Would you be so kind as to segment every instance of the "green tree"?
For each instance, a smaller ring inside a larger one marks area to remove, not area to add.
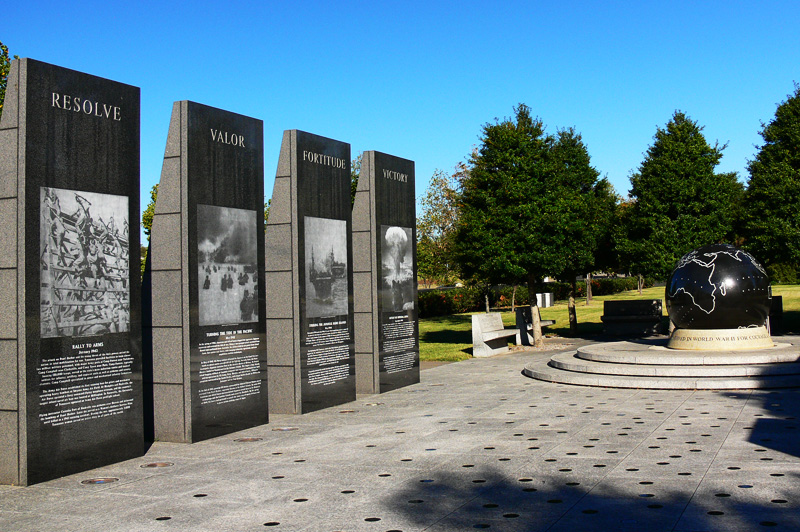
[[[0,42],[0,116],[2,116],[3,107],[7,86],[7,82],[10,71],[10,59],[7,46]],[[19,59],[18,55],[14,55],[14,59]]]
[[[431,179],[425,195],[420,201],[421,211],[417,221],[417,262],[418,276],[426,286],[430,287],[435,282],[442,284],[451,284],[457,279],[458,273],[453,254],[453,242],[458,214],[458,199],[459,177],[465,170],[464,165],[459,165],[454,174],[450,175],[440,170],[436,170]]]
[[[743,186],[738,181],[735,173],[714,173],[725,146],[709,145],[702,133],[702,128],[681,111],[676,111],[664,129],[657,128],[654,140],[637,172],[631,176],[630,202],[621,209],[620,228],[614,237],[622,266],[630,272],[639,275],[641,289],[644,275],[665,279],[683,254],[703,245],[726,241],[733,241],[735,216],[743,194]]]
[[[743,225],[744,247],[766,265],[788,270],[796,270],[800,261],[800,85],[795,84],[795,92],[777,107],[774,118],[767,124],[762,123],[760,134],[764,142],[753,161],[749,161],[748,168],[750,174],[743,204]]]
[[[563,230],[569,214],[564,212],[565,202],[560,201],[551,181],[553,164],[552,149],[556,139],[546,134],[542,121],[531,117],[530,108],[521,103],[514,108],[514,118],[484,125],[479,146],[470,159],[469,174],[463,181],[455,248],[460,267],[465,276],[484,283],[515,283],[527,279],[531,304],[535,306],[535,294],[545,276],[556,276],[563,272],[569,261],[564,251],[569,232]],[[537,346],[543,345],[537,311],[533,311],[534,341]]]
[[[147,254],[148,254],[150,238],[155,211],[155,207],[158,191],[158,184],[156,184],[151,188],[150,195],[150,201],[142,213],[142,226],[148,242],[148,247],[142,246],[141,259],[141,273],[144,274]]]
[[[362,159],[363,154],[359,154],[356,158],[351,161],[351,208],[353,207],[357,190],[358,182],[360,174]]]
[[[561,221],[558,228],[563,242],[561,252],[566,260],[561,276],[570,282],[571,288],[568,304],[570,332],[577,335],[577,317],[574,298],[577,293],[576,279],[579,274],[588,274],[597,267],[606,266],[600,260],[605,256],[599,253],[601,246],[608,241],[608,231],[616,207],[617,197],[607,178],[599,179],[599,172],[591,165],[590,156],[580,134],[569,128],[558,132],[550,153],[551,163],[548,192],[554,214]]]

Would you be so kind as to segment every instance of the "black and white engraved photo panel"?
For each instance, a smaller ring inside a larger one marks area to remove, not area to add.
[[[381,255],[383,284],[382,288],[383,300],[383,311],[397,311],[414,310],[414,271],[412,229],[408,228],[382,225],[381,229],[382,235],[382,244]]]
[[[258,322],[258,308],[257,211],[197,204],[198,300],[199,326]]]
[[[348,315],[347,244],[347,224],[345,220],[321,218],[306,216],[304,220],[305,226],[306,311],[307,318],[313,318]]]
[[[130,266],[128,197],[48,187],[40,187],[40,311],[41,315],[40,330],[42,338],[93,336],[111,333],[129,332],[130,326],[130,299],[129,272]]]

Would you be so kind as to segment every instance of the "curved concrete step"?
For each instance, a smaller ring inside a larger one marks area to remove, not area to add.
[[[527,365],[522,372],[526,375],[539,380],[558,383],[599,387],[650,389],[759,389],[800,387],[800,375],[767,375],[748,377],[686,377],[611,375],[567,371],[549,366],[549,360],[542,360]]]
[[[800,349],[790,343],[776,343],[775,347],[761,350],[695,351],[674,350],[666,348],[666,339],[657,341],[637,342],[628,341],[603,343],[580,347],[577,351],[577,357],[588,361],[621,364],[706,366],[715,365],[739,365],[789,363],[800,361]]]
[[[553,368],[572,372],[610,375],[633,376],[666,377],[689,377],[693,378],[714,377],[754,377],[772,375],[800,375],[800,362],[762,364],[746,364],[684,365],[612,363],[600,362],[579,357],[579,353],[573,352],[566,352],[552,356],[548,365]]]

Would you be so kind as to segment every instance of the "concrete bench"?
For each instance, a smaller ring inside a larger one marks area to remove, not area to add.
[[[516,341],[517,345],[533,345],[532,328],[532,306],[516,307],[516,328],[517,326]],[[556,324],[556,320],[542,320],[541,315],[539,310],[540,306],[536,307],[538,314],[541,327],[545,327]],[[552,294],[550,297],[550,304],[552,307]],[[537,301],[539,295],[537,293]]]
[[[518,330],[514,329],[505,329],[503,325],[500,313],[488,313],[484,314],[476,314],[472,315],[473,357],[486,357],[506,352],[508,351],[508,339],[515,336]]]
[[[604,313],[601,319],[604,325],[604,334],[618,336],[648,336],[661,333],[662,309],[662,301],[658,298],[648,300],[618,300],[604,301]]]

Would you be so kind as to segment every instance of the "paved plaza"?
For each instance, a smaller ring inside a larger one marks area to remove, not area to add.
[[[529,351],[438,366],[422,371],[420,384],[302,416],[272,416],[269,425],[190,445],[156,442],[142,458],[24,488],[0,486],[0,531],[260,531],[460,531],[483,529],[494,531],[707,531],[800,530],[800,390],[664,391],[583,387],[537,381],[522,375],[525,364],[586,342],[549,339],[546,351]],[[82,483],[90,479],[110,479],[98,484]]]

